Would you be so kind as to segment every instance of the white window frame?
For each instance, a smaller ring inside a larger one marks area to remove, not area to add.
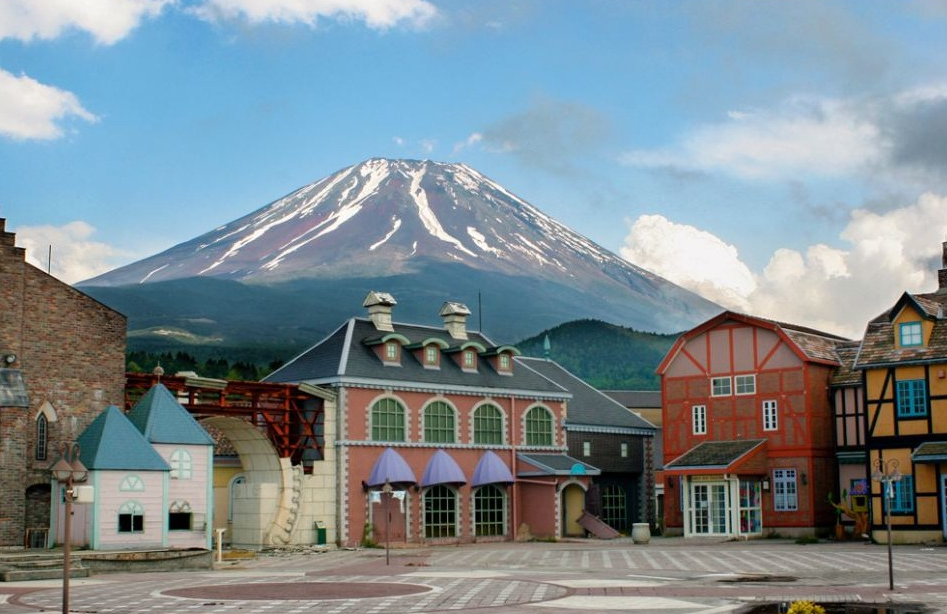
[[[795,469],[774,469],[772,477],[774,511],[779,512],[793,512],[798,510],[798,496],[797,473]]]
[[[751,395],[756,393],[755,375],[751,374],[745,374],[743,375],[738,375],[734,376],[734,393],[737,395]]]
[[[583,457],[587,457],[591,456],[591,441],[585,440],[587,441],[583,441]]]
[[[778,404],[776,400],[764,400],[762,404],[763,431],[774,431],[778,430]]]
[[[694,405],[692,408],[692,433],[695,435],[703,435],[707,434],[707,416],[706,405]]]
[[[715,397],[728,396],[732,396],[732,382],[730,376],[711,377],[711,396]],[[726,382],[726,386],[722,385]]]
[[[623,458],[627,458],[629,455],[629,444],[626,442],[621,442],[620,445],[620,456]]]

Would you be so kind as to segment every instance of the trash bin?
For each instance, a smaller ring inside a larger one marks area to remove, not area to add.
[[[314,527],[316,534],[316,545],[326,545],[326,532],[325,523],[322,521],[315,521]]]

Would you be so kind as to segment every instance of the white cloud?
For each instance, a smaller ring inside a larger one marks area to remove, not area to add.
[[[737,249],[710,233],[688,225],[676,224],[659,215],[643,215],[634,223],[619,253],[627,260],[707,298],[735,310],[744,311],[749,308],[746,298],[754,291],[756,284],[750,269],[739,259]]]
[[[242,18],[251,23],[299,23],[314,27],[320,19],[338,19],[364,22],[369,28],[383,30],[399,25],[423,27],[437,14],[435,6],[424,0],[207,0],[193,11],[202,18],[211,21]]]
[[[887,147],[881,131],[864,109],[841,101],[799,96],[774,109],[731,111],[726,122],[699,127],[674,148],[666,149],[629,151],[620,158],[628,166],[671,167],[708,172],[720,172],[746,179],[779,179],[806,174],[824,177],[846,176],[873,166],[883,159]]]
[[[777,249],[762,272],[754,273],[740,260],[736,249],[713,235],[690,226],[675,224],[660,216],[642,216],[632,226],[620,254],[628,260],[728,308],[762,317],[806,326],[859,339],[868,321],[890,307],[903,292],[933,292],[937,287],[937,270],[940,266],[941,243],[947,236],[947,197],[926,193],[913,204],[879,214],[862,209],[854,211],[839,238],[851,245],[850,249],[844,250],[820,244],[811,246],[804,253],[789,249]]]
[[[106,244],[92,240],[96,229],[84,221],[75,221],[62,226],[22,226],[16,229],[17,244],[26,249],[26,260],[46,272],[49,266],[50,245],[52,254],[50,272],[53,276],[67,283],[75,283],[109,271],[128,259],[128,255]]]
[[[11,38],[26,41],[37,39],[53,39],[72,29],[86,31],[99,43],[110,45],[127,36],[144,18],[158,15],[171,0],[3,0],[0,4],[0,40]]]
[[[46,140],[62,137],[63,131],[59,124],[63,119],[78,118],[88,122],[94,122],[99,119],[84,108],[74,94],[39,82],[25,75],[15,76],[0,69],[0,135],[19,140],[35,139]]]

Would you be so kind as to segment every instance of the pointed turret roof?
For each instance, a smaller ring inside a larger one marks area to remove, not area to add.
[[[118,407],[113,405],[106,408],[82,433],[78,439],[80,450],[80,460],[89,470],[102,470],[169,471],[170,467]]]
[[[213,445],[214,441],[211,437],[190,414],[175,398],[173,394],[163,385],[159,383],[151,388],[134,406],[128,414],[128,418],[150,443]]]

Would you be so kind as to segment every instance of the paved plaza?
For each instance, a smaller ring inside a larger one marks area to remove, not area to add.
[[[643,546],[624,539],[610,541],[582,540],[557,543],[500,543],[390,550],[388,564],[384,550],[332,550],[321,552],[268,552],[249,559],[226,561],[211,571],[99,575],[71,581],[71,611],[92,614],[144,613],[257,614],[384,614],[475,611],[485,614],[555,614],[601,612],[705,614],[746,610],[755,605],[805,599],[824,603],[852,602],[884,604],[890,608],[905,604],[923,604],[929,612],[947,612],[947,547],[901,546],[894,547],[895,591],[888,590],[888,563],[886,547],[861,543],[799,545],[786,541],[717,542],[658,538]],[[61,581],[0,583],[0,612],[19,613],[61,610]],[[904,613],[918,608],[903,607],[889,611]]]

